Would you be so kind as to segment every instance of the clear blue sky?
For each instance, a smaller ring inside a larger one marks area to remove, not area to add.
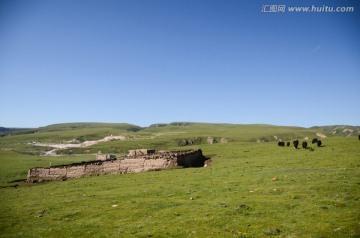
[[[261,0],[119,0],[0,0],[0,126],[11,127],[35,127],[64,122],[123,122],[144,126],[152,124],[179,121],[233,123],[241,124],[258,123],[301,126],[344,124],[360,125],[360,5],[358,0],[293,1]],[[284,3],[288,6],[355,6],[355,13],[262,13],[263,4],[275,5]]]

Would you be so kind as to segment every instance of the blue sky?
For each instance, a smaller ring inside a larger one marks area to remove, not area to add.
[[[260,11],[265,4],[277,5],[285,2],[274,0],[249,0],[245,1],[215,0],[86,0],[22,0],[0,0],[0,126],[11,127],[35,127],[64,122],[123,122],[144,126],[156,123],[167,123],[175,121],[210,122],[245,124],[259,123],[308,127],[318,125],[348,124],[360,126],[360,29],[358,21],[360,17],[360,5],[357,0],[286,1],[286,6],[354,6],[354,13],[265,13]]]

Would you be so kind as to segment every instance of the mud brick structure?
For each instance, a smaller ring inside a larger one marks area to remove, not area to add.
[[[201,149],[193,149],[195,150],[179,151],[174,151],[157,153],[153,150],[146,150],[146,155],[144,150],[137,150],[143,155],[138,155],[138,152],[128,154],[136,154],[133,156],[127,156],[116,158],[112,158],[105,160],[100,160],[62,165],[47,167],[37,167],[29,169],[27,179],[28,182],[36,182],[50,180],[64,180],[70,178],[79,178],[87,176],[95,176],[107,174],[117,174],[134,173],[155,170],[159,170],[178,166],[187,167],[203,167],[207,158],[202,153]]]
[[[96,160],[110,160],[116,158],[116,156],[114,155],[107,154],[97,153],[96,156]]]
[[[130,156],[139,156],[146,155],[155,154],[155,150],[143,149],[138,149],[136,150],[130,150],[128,154]]]

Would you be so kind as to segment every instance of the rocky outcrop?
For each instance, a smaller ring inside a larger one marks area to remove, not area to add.
[[[202,139],[201,137],[198,137],[194,138],[189,138],[177,139],[177,142],[178,146],[182,146],[197,145],[202,143]]]
[[[207,139],[207,143],[209,144],[213,144],[218,142],[217,141],[216,139],[212,137],[208,137]]]
[[[205,163],[206,157],[202,155],[202,151],[199,149],[195,150],[165,152],[143,155],[144,156],[131,156],[86,162],[55,166],[47,167],[37,167],[29,169],[27,179],[28,182],[35,182],[47,180],[64,180],[70,178],[79,178],[87,176],[96,176],[106,174],[117,174],[134,173],[155,170],[159,170],[177,166],[188,167],[202,167]]]
[[[318,132],[320,133],[316,133],[316,137],[317,136],[321,138],[326,138],[327,136],[322,133]]]

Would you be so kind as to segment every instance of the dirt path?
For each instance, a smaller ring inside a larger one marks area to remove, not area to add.
[[[56,152],[59,148],[60,149],[79,148],[91,146],[102,142],[116,141],[119,140],[127,140],[127,137],[123,136],[108,136],[104,138],[103,139],[91,141],[87,141],[80,143],[74,144],[76,143],[61,144],[63,143],[57,144],[51,144],[46,143],[34,142],[26,143],[29,144],[30,144],[34,146],[39,146],[55,148],[51,150],[46,152],[45,152],[44,156],[57,156]]]

